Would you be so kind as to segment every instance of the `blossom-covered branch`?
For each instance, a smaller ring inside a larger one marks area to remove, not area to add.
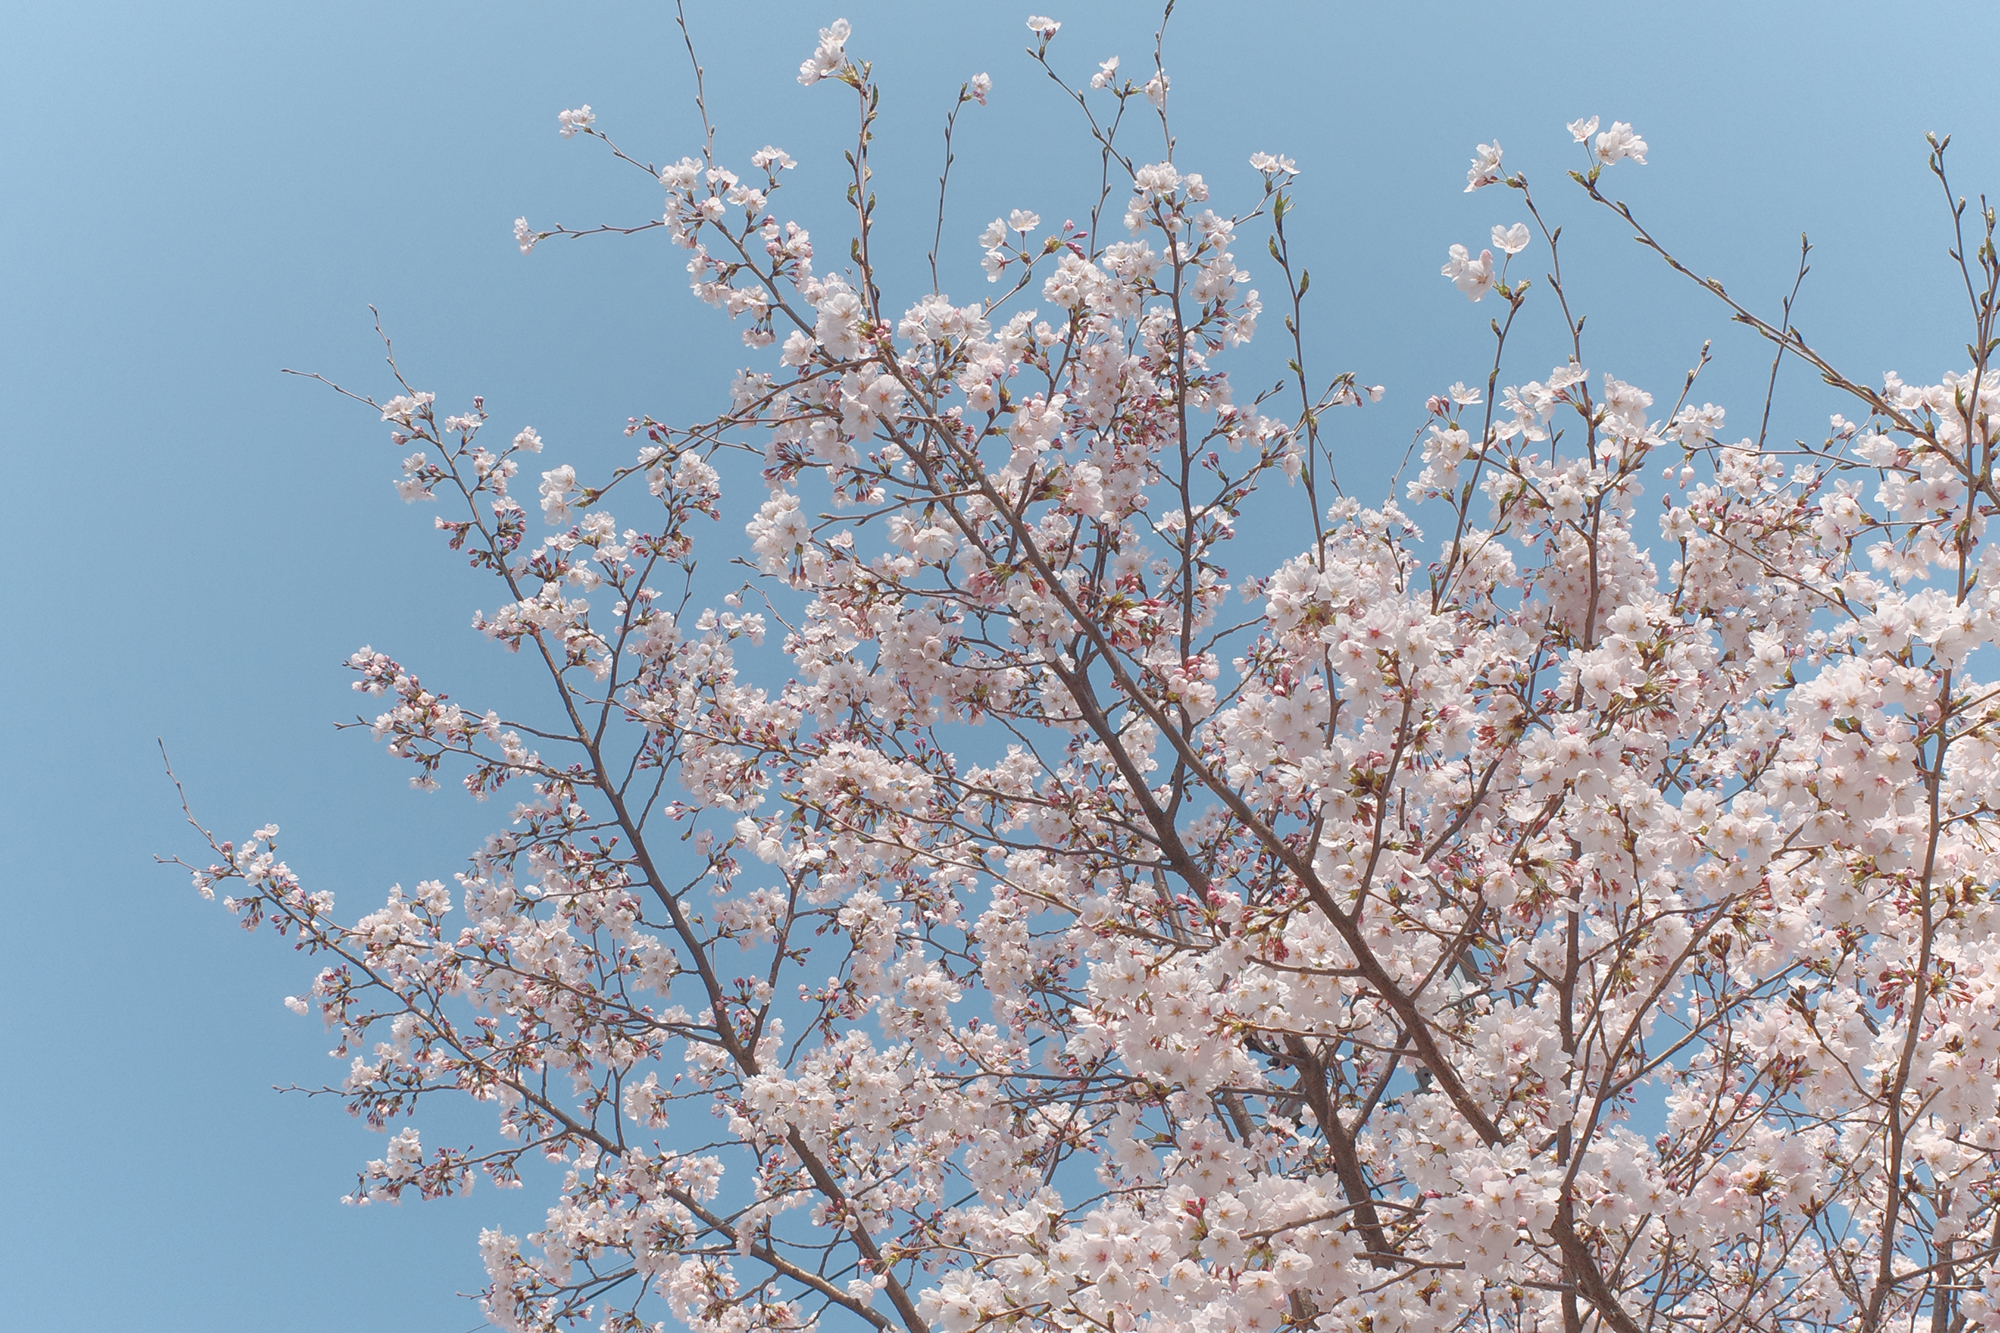
[[[1163,35],[1143,83],[1112,56],[1065,75],[1059,21],[1032,16],[1029,52],[1097,148],[1100,170],[1060,226],[1020,207],[976,233],[985,294],[948,297],[952,128],[997,86],[970,76],[950,111],[928,291],[880,258],[871,154],[883,94],[844,20],[825,27],[798,80],[856,117],[844,188],[847,262],[828,266],[782,194],[794,159],[775,146],[725,164],[703,105],[701,150],[661,167],[618,148],[588,106],[561,112],[561,135],[600,142],[664,196],[657,220],[593,229],[516,227],[518,241],[661,228],[685,254],[693,294],[737,323],[749,356],[720,415],[688,426],[635,418],[636,454],[600,478],[552,463],[532,427],[492,447],[485,401],[449,415],[402,374],[376,409],[404,460],[397,488],[494,587],[474,626],[546,684],[542,711],[517,718],[457,701],[372,647],[349,663],[382,712],[360,720],[428,786],[519,798],[465,868],[347,924],[282,861],[269,826],[189,867],[249,926],[290,935],[325,964],[293,1008],[321,1015],[351,1068],[334,1094],[391,1137],[358,1178],[356,1202],[538,1181],[533,1160],[554,1163],[546,1224],[525,1238],[487,1231],[488,1315],[501,1328],[882,1329],[968,1333],[976,1329],[1779,1330],[2000,1327],[2000,941],[1992,898],[2000,759],[1994,548],[1996,221],[1947,192],[1969,307],[1968,363],[1874,387],[1839,372],[1799,329],[1701,287],[1842,395],[1821,440],[1732,439],[1725,408],[1693,398],[1708,350],[1664,402],[1591,361],[1545,201],[1493,142],[1477,146],[1466,189],[1514,203],[1480,248],[1454,243],[1442,273],[1473,302],[1498,299],[1491,361],[1435,395],[1388,407],[1358,373],[1309,370],[1297,165],[1266,146],[1212,180],[1175,158]],[[1696,275],[1603,184],[1653,151],[1630,124],[1571,123],[1576,185],[1678,272]],[[1367,506],[1334,476],[1337,433],[1415,428],[1420,465],[1401,494]],[[452,1094],[494,1104],[501,1144],[426,1148],[410,1118]],[[1253,357],[1264,302],[1237,253],[1256,234],[1282,290],[1286,374],[1274,386]],[[1521,379],[1520,327],[1555,329],[1563,363]],[[740,543],[715,533],[727,485],[762,495]],[[709,552],[750,574],[725,595]]]

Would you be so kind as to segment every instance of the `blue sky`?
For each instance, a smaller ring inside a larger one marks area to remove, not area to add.
[[[502,423],[535,423],[558,461],[618,457],[628,415],[688,420],[716,409],[743,350],[686,292],[681,257],[660,236],[514,250],[512,218],[591,224],[652,216],[659,194],[589,144],[556,137],[555,111],[588,101],[604,127],[641,155],[670,160],[698,147],[684,56],[662,5],[70,3],[0,5],[0,117],[10,243],[0,264],[0,442],[19,535],[1,639],[0,980],[0,1327],[455,1331],[476,1326],[479,1226],[533,1227],[534,1192],[356,1211],[336,1202],[381,1141],[332,1106],[269,1091],[337,1076],[318,1030],[280,1007],[311,968],[269,939],[248,940],[151,855],[193,852],[154,747],[163,738],[202,814],[229,836],[274,820],[294,866],[362,911],[392,882],[447,876],[486,826],[469,801],[410,793],[400,767],[330,724],[355,710],[340,661],[368,641],[449,687],[493,673],[496,653],[466,628],[472,608],[492,601],[389,488],[396,458],[377,423],[279,369],[316,369],[366,391],[383,385],[367,305],[378,305],[412,375],[453,405],[481,391]],[[1447,247],[1522,216],[1503,192],[1460,193],[1472,145],[1498,136],[1565,232],[1571,291],[1594,315],[1591,365],[1670,396],[1706,337],[1719,357],[1699,392],[1753,427],[1769,359],[1699,293],[1660,270],[1560,178],[1576,158],[1562,122],[1587,113],[1632,121],[1652,145],[1651,166],[1613,168],[1612,183],[1697,266],[1765,310],[1787,289],[1802,229],[1817,246],[1798,321],[1841,365],[1929,379],[1955,363],[1958,321],[1940,200],[1924,169],[1923,131],[1950,131],[1962,190],[2000,181],[2000,132],[1978,82],[1945,67],[1984,17],[1973,5],[1719,4],[1661,6],[1241,4],[1186,0],[1167,39],[1181,164],[1248,192],[1251,150],[1288,152],[1303,169],[1296,236],[1315,274],[1314,358],[1390,391],[1340,427],[1344,483],[1375,498],[1438,387],[1482,375],[1491,303],[1472,308],[1436,273]],[[1085,211],[1094,165],[1072,116],[1023,54],[1025,8],[981,4],[690,3],[726,160],[776,142],[802,162],[793,199],[832,182],[849,104],[792,78],[821,24],[845,13],[888,91],[877,164],[900,276],[914,285],[929,238],[941,116],[962,79],[990,70],[993,105],[965,114],[946,236],[950,291],[982,295],[972,237],[993,214],[1028,206],[1052,221]],[[1155,6],[1037,0],[1065,22],[1054,55],[1081,79],[1107,54],[1145,65]],[[1841,403],[1787,374],[1773,429],[1812,434]],[[1516,379],[1541,378],[1556,354],[1550,350],[1514,363]]]

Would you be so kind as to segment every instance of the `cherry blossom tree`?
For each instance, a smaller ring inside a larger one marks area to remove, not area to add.
[[[453,883],[422,882],[348,924],[260,830],[191,864],[197,888],[324,962],[293,1007],[333,1030],[347,1108],[390,1135],[352,1200],[455,1194],[482,1177],[551,1194],[538,1232],[482,1235],[488,1318],[502,1329],[973,1329],[1770,1330],[2000,1327],[1999,690],[1979,678],[2000,627],[2000,556],[1982,537],[1995,505],[1995,214],[1954,197],[1932,141],[1966,299],[1967,360],[1914,382],[1849,379],[1799,333],[1693,274],[1606,189],[1648,156],[1630,124],[1573,123],[1577,211],[1629,233],[1838,395],[1824,440],[1743,436],[1693,392],[1706,359],[1663,395],[1597,371],[1562,281],[1557,228],[1497,143],[1478,146],[1466,186],[1507,202],[1487,247],[1454,246],[1442,272],[1495,320],[1491,363],[1420,407],[1308,367],[1292,161],[1265,151],[1208,179],[1172,155],[1166,68],[1065,70],[1054,19],[1030,18],[1031,52],[1103,162],[1061,228],[1018,210],[981,233],[987,294],[893,293],[879,256],[869,153],[881,90],[834,22],[798,76],[857,117],[838,263],[779,204],[790,156],[645,162],[615,145],[585,106],[558,125],[652,177],[699,299],[728,313],[749,351],[724,413],[689,426],[635,419],[630,461],[594,479],[543,461],[537,431],[494,427],[480,398],[451,412],[402,376],[375,408],[404,458],[398,488],[495,587],[475,625],[545,686],[542,711],[514,718],[453,698],[369,647],[350,662],[389,752],[508,811]],[[1339,412],[1419,429],[1421,474],[1374,506],[1340,489],[1326,433]],[[426,1145],[414,1118],[448,1095],[492,1104],[496,1141]],[[1564,330],[1567,359],[1536,381],[1512,372],[1508,338],[1529,306]],[[1251,394],[1226,369],[1262,323],[1275,299],[1287,379]],[[735,478],[767,492],[740,543],[713,523]],[[1296,534],[1286,559],[1249,568],[1244,525]],[[582,232],[520,224],[520,248]],[[987,98],[986,76],[966,83],[952,117]]]

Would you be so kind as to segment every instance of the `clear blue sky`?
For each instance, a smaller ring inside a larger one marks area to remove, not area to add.
[[[556,137],[555,111],[586,102],[637,152],[670,160],[698,146],[684,58],[663,4],[351,3],[32,4],[0,4],[0,112],[8,244],[0,260],[0,443],[17,531],[0,654],[0,1330],[84,1327],[454,1333],[477,1324],[478,1227],[533,1228],[534,1192],[352,1211],[336,1201],[381,1141],[329,1104],[276,1096],[270,1085],[337,1078],[317,1027],[282,1010],[310,968],[270,939],[248,940],[151,855],[192,851],[153,746],[163,736],[202,813],[229,835],[278,821],[293,865],[360,912],[390,883],[449,875],[485,824],[451,791],[421,798],[366,739],[330,729],[355,708],[340,661],[368,641],[446,685],[492,673],[496,654],[466,628],[472,607],[490,603],[389,488],[395,458],[377,424],[278,368],[316,369],[369,390],[382,386],[366,305],[378,304],[413,374],[451,404],[483,391],[503,423],[535,423],[557,456],[588,462],[622,454],[628,415],[691,418],[715,409],[742,354],[728,330],[686,295],[681,256],[658,236],[515,252],[511,220],[628,221],[652,215],[659,195],[586,144]],[[1767,359],[1691,288],[1672,282],[1559,178],[1574,156],[1561,124],[1586,113],[1633,121],[1652,145],[1651,166],[1614,168],[1614,183],[1699,265],[1765,309],[1787,288],[1800,230],[1820,247],[1798,318],[1815,339],[1859,372],[1932,376],[1955,364],[1959,324],[1922,132],[1952,130],[1962,188],[2000,185],[2000,122],[1967,53],[1991,17],[1973,4],[1383,5],[1184,2],[1167,45],[1184,165],[1245,188],[1249,151],[1286,151],[1303,169],[1299,234],[1315,274],[1316,357],[1389,386],[1389,400],[1343,426],[1349,489],[1378,496],[1436,387],[1482,374],[1486,318],[1436,275],[1447,246],[1521,216],[1504,192],[1459,193],[1473,144],[1498,136],[1569,229],[1571,282],[1599,337],[1590,364],[1670,395],[1705,336],[1722,358],[1702,392],[1753,426]],[[962,300],[980,294],[970,237],[997,211],[1083,212],[1089,163],[1072,119],[1021,53],[1025,5],[690,2],[727,159],[774,141],[801,159],[800,190],[829,180],[850,104],[792,79],[819,26],[844,12],[889,91],[879,157],[884,210],[907,214],[901,271],[914,280],[928,236],[941,114],[962,79],[990,69],[994,103],[965,117],[948,238]],[[1156,8],[1097,0],[1034,0],[1065,22],[1056,57],[1081,77],[1106,54],[1144,65]],[[1797,374],[1783,381],[1778,429],[1812,433],[1837,406]],[[1542,377],[1553,353],[1517,363],[1518,378]]]

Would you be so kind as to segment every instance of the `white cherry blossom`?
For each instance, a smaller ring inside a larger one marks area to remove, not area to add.
[[[375,398],[392,483],[490,590],[471,619],[497,660],[451,691],[373,646],[349,658],[367,729],[427,792],[455,781],[492,819],[455,874],[344,907],[281,857],[276,826],[208,844],[194,886],[312,958],[285,1005],[326,1025],[340,1068],[326,1091],[386,1137],[356,1168],[355,1205],[463,1193],[478,1179],[534,1191],[534,1229],[480,1231],[487,1321],[507,1330],[1231,1333],[1288,1328],[1396,1333],[1871,1333],[2000,1329],[2000,611],[1996,269],[1968,262],[1972,314],[1926,310],[1968,362],[1860,381],[1797,330],[1704,284],[1686,290],[1813,367],[1829,431],[1802,444],[1686,371],[1646,386],[1617,378],[1554,249],[1587,226],[1673,256],[1600,187],[1596,167],[1647,155],[1628,123],[1570,125],[1591,158],[1566,217],[1481,144],[1468,187],[1505,183],[1551,248],[1546,279],[1499,286],[1493,257],[1526,251],[1525,222],[1445,263],[1491,353],[1408,395],[1302,364],[1315,304],[1291,159],[1262,151],[1209,184],[1189,150],[1101,129],[1086,177],[1032,182],[1059,227],[1022,208],[949,245],[917,284],[870,205],[880,88],[836,20],[798,76],[857,128],[817,241],[791,206],[789,155],[711,156],[700,133],[636,163],[696,299],[748,349],[705,420],[632,419],[615,461],[593,443],[482,440],[486,400],[440,404],[397,366]],[[1334,467],[1358,447],[1412,453],[1395,496],[1363,496]],[[1287,321],[1275,353],[1256,342],[1266,299]],[[1993,222],[1968,212],[1973,255],[1993,253]],[[586,106],[559,123],[610,147]],[[1030,18],[1041,63],[1058,23]]]

